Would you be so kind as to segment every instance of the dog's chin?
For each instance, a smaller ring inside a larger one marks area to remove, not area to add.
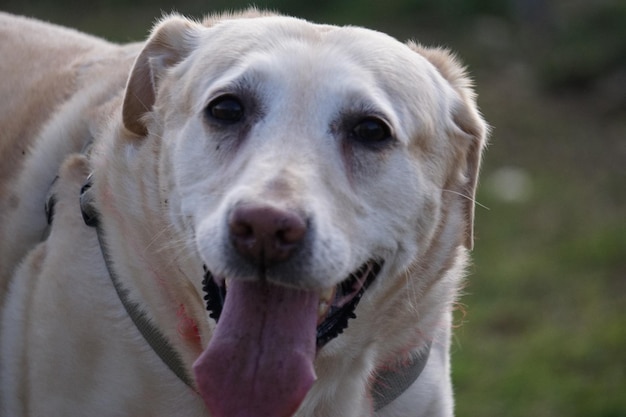
[[[332,287],[319,291],[319,299],[316,344],[319,349],[343,332],[348,326],[349,319],[356,318],[355,310],[364,293],[376,279],[382,269],[384,261],[371,258],[338,284]],[[205,275],[203,283],[204,297],[210,317],[218,321],[228,297],[229,278],[216,276],[205,266]]]

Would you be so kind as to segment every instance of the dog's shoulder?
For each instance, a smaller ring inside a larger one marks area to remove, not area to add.
[[[46,221],[43,206],[52,181],[66,156],[74,152],[81,152],[92,139],[98,124],[104,123],[119,104],[115,99],[123,93],[129,70],[141,46],[137,44],[119,45],[73,30],[29,18],[0,13],[0,88],[0,158],[0,293],[6,286],[11,272],[28,250],[41,240]]]

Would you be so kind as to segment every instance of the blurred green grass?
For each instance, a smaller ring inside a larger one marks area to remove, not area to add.
[[[456,320],[457,325],[453,347],[453,370],[458,416],[510,416],[626,417],[626,32],[626,2],[615,0],[592,2],[508,0],[389,0],[385,2],[265,0],[256,2],[257,6],[328,23],[364,25],[387,32],[401,39],[411,37],[430,45],[446,45],[457,51],[475,76],[481,109],[494,128],[491,143],[486,155],[478,201],[489,209],[477,207],[474,261]],[[0,9],[53,21],[122,42],[142,39],[161,12],[177,11],[198,17],[207,12],[246,7],[249,2],[217,0],[210,3],[193,0],[173,3],[117,0],[100,0],[90,3],[88,14],[83,3],[76,0],[42,1],[1,0]]]

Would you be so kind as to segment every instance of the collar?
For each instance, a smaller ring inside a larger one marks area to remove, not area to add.
[[[377,372],[371,388],[371,391],[375,412],[380,410],[392,402],[407,390],[418,378],[426,366],[429,356],[431,348],[430,341],[423,350],[413,353],[407,361],[397,368]]]
[[[152,322],[138,304],[130,299],[129,291],[124,288],[113,267],[113,262],[106,243],[105,234],[101,226],[98,213],[93,204],[93,197],[89,191],[91,187],[91,174],[80,192],[80,204],[82,216],[85,224],[96,229],[99,245],[110,277],[116,292],[127,313],[148,344],[165,364],[181,381],[194,390],[195,386],[188,374],[180,356],[173,347],[165,336]],[[432,344],[428,343],[427,347],[422,351],[412,354],[410,358],[398,368],[382,371],[377,373],[371,388],[371,394],[376,412],[392,402],[408,389],[417,379],[426,365]]]
[[[93,198],[89,191],[91,187],[91,174],[81,190],[80,197],[81,212],[85,224],[96,229],[99,245],[110,277],[117,294],[127,313],[141,334],[152,349],[160,358],[186,385],[195,390],[194,383],[188,374],[180,356],[169,342],[165,336],[152,322],[138,304],[130,299],[129,291],[123,287],[114,270],[113,264],[99,219],[98,213],[93,205]]]

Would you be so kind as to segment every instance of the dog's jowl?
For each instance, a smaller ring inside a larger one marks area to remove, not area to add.
[[[486,130],[465,70],[449,52],[401,42],[372,30],[312,24],[298,19],[249,10],[240,14],[207,17],[201,22],[174,15],[161,19],[145,43],[117,45],[66,28],[0,13],[0,371],[0,416],[5,417],[47,416],[378,417],[452,416],[453,410],[449,357],[451,314],[473,237],[474,194]]]

